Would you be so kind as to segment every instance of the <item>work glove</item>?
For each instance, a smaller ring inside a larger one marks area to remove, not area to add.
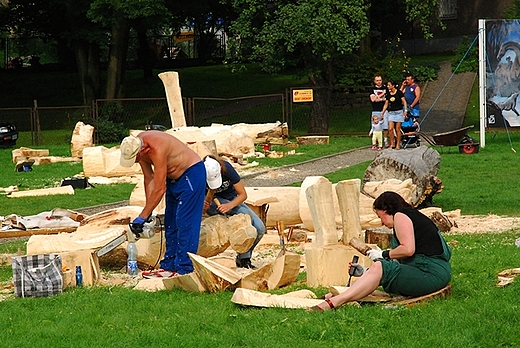
[[[359,277],[364,274],[365,270],[365,268],[361,265],[357,263],[352,263],[349,269],[349,275],[357,277]]]
[[[148,219],[143,218],[140,216],[139,216],[135,218],[129,225],[130,230],[138,237],[143,231],[143,226],[145,222],[147,222]]]
[[[367,256],[373,261],[377,260],[378,259],[383,259],[383,254],[382,256],[383,251],[381,250],[372,249],[367,252]]]

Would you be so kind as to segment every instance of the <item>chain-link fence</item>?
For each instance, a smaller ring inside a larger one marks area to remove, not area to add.
[[[128,99],[98,99],[88,106],[38,107],[36,100],[33,108],[8,108],[0,109],[0,121],[6,121],[15,124],[20,132],[31,132],[31,145],[41,145],[51,143],[68,143],[76,123],[80,121],[86,124],[92,124],[95,128],[94,142],[103,144],[117,142],[128,134],[129,129],[168,129],[172,127],[171,119],[166,98],[130,98]],[[187,126],[207,126],[213,124],[262,123],[287,122],[290,134],[306,134],[308,128],[311,109],[311,103],[295,103],[292,98],[293,89],[288,89],[285,94],[273,94],[232,98],[183,98],[183,105]],[[334,92],[332,113],[358,107],[369,106],[367,93],[354,93]],[[341,132],[341,128],[335,127],[334,132]],[[340,119],[339,123],[346,121]]]

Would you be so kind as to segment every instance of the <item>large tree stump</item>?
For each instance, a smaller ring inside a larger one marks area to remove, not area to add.
[[[382,181],[389,179],[397,179],[404,181],[410,178],[417,187],[417,190],[413,193],[411,205],[415,207],[419,206],[424,200],[431,200],[431,197],[442,190],[442,182],[436,177],[440,164],[440,154],[435,150],[424,146],[411,150],[403,150],[399,151],[387,150],[383,151],[370,165],[366,171],[363,180],[363,187],[367,182]]]

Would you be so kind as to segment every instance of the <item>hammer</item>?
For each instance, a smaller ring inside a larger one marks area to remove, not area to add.
[[[219,200],[217,199],[219,198],[214,198],[213,200],[215,203],[217,207],[218,208],[221,204]],[[229,219],[228,215],[226,214],[228,213],[223,213],[225,214],[221,214],[223,215],[227,218],[225,219]]]

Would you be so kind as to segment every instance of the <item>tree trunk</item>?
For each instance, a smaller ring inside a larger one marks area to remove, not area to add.
[[[127,18],[119,18],[113,23],[112,27],[109,59],[107,71],[106,99],[115,99],[120,97],[122,84],[125,71],[126,58],[127,54],[129,31],[129,24]]]
[[[99,90],[99,55],[95,55],[99,52],[97,45],[95,43],[91,43],[81,40],[76,40],[73,44],[74,48],[79,79],[82,87],[83,99],[84,105],[91,105],[92,101],[97,98],[97,93]]]
[[[135,26],[137,33],[138,40],[139,44],[139,48],[137,49],[138,61],[140,66],[143,70],[143,78],[145,79],[153,77],[153,68],[155,60],[155,56],[153,51],[150,46],[146,33],[146,26],[144,25],[144,21],[139,21]]]
[[[331,100],[331,94],[333,87],[333,80],[332,59],[316,62],[316,60],[320,60],[322,58],[317,58],[314,54],[307,52],[306,55],[307,66],[316,66],[317,62],[321,68],[310,72],[308,76],[314,91],[314,100],[311,106],[311,112],[309,120],[308,133],[311,134],[325,134],[328,132],[329,122],[329,112]]]
[[[431,148],[423,146],[412,150],[385,150],[370,164],[365,173],[363,180],[363,188],[367,182],[384,181],[388,179],[397,179],[403,181],[407,179],[412,179],[413,184],[417,185],[417,189],[414,193],[411,204],[415,207],[419,206],[424,200],[429,201],[434,194],[442,191],[442,181],[436,177],[440,164],[440,156],[438,152]]]

